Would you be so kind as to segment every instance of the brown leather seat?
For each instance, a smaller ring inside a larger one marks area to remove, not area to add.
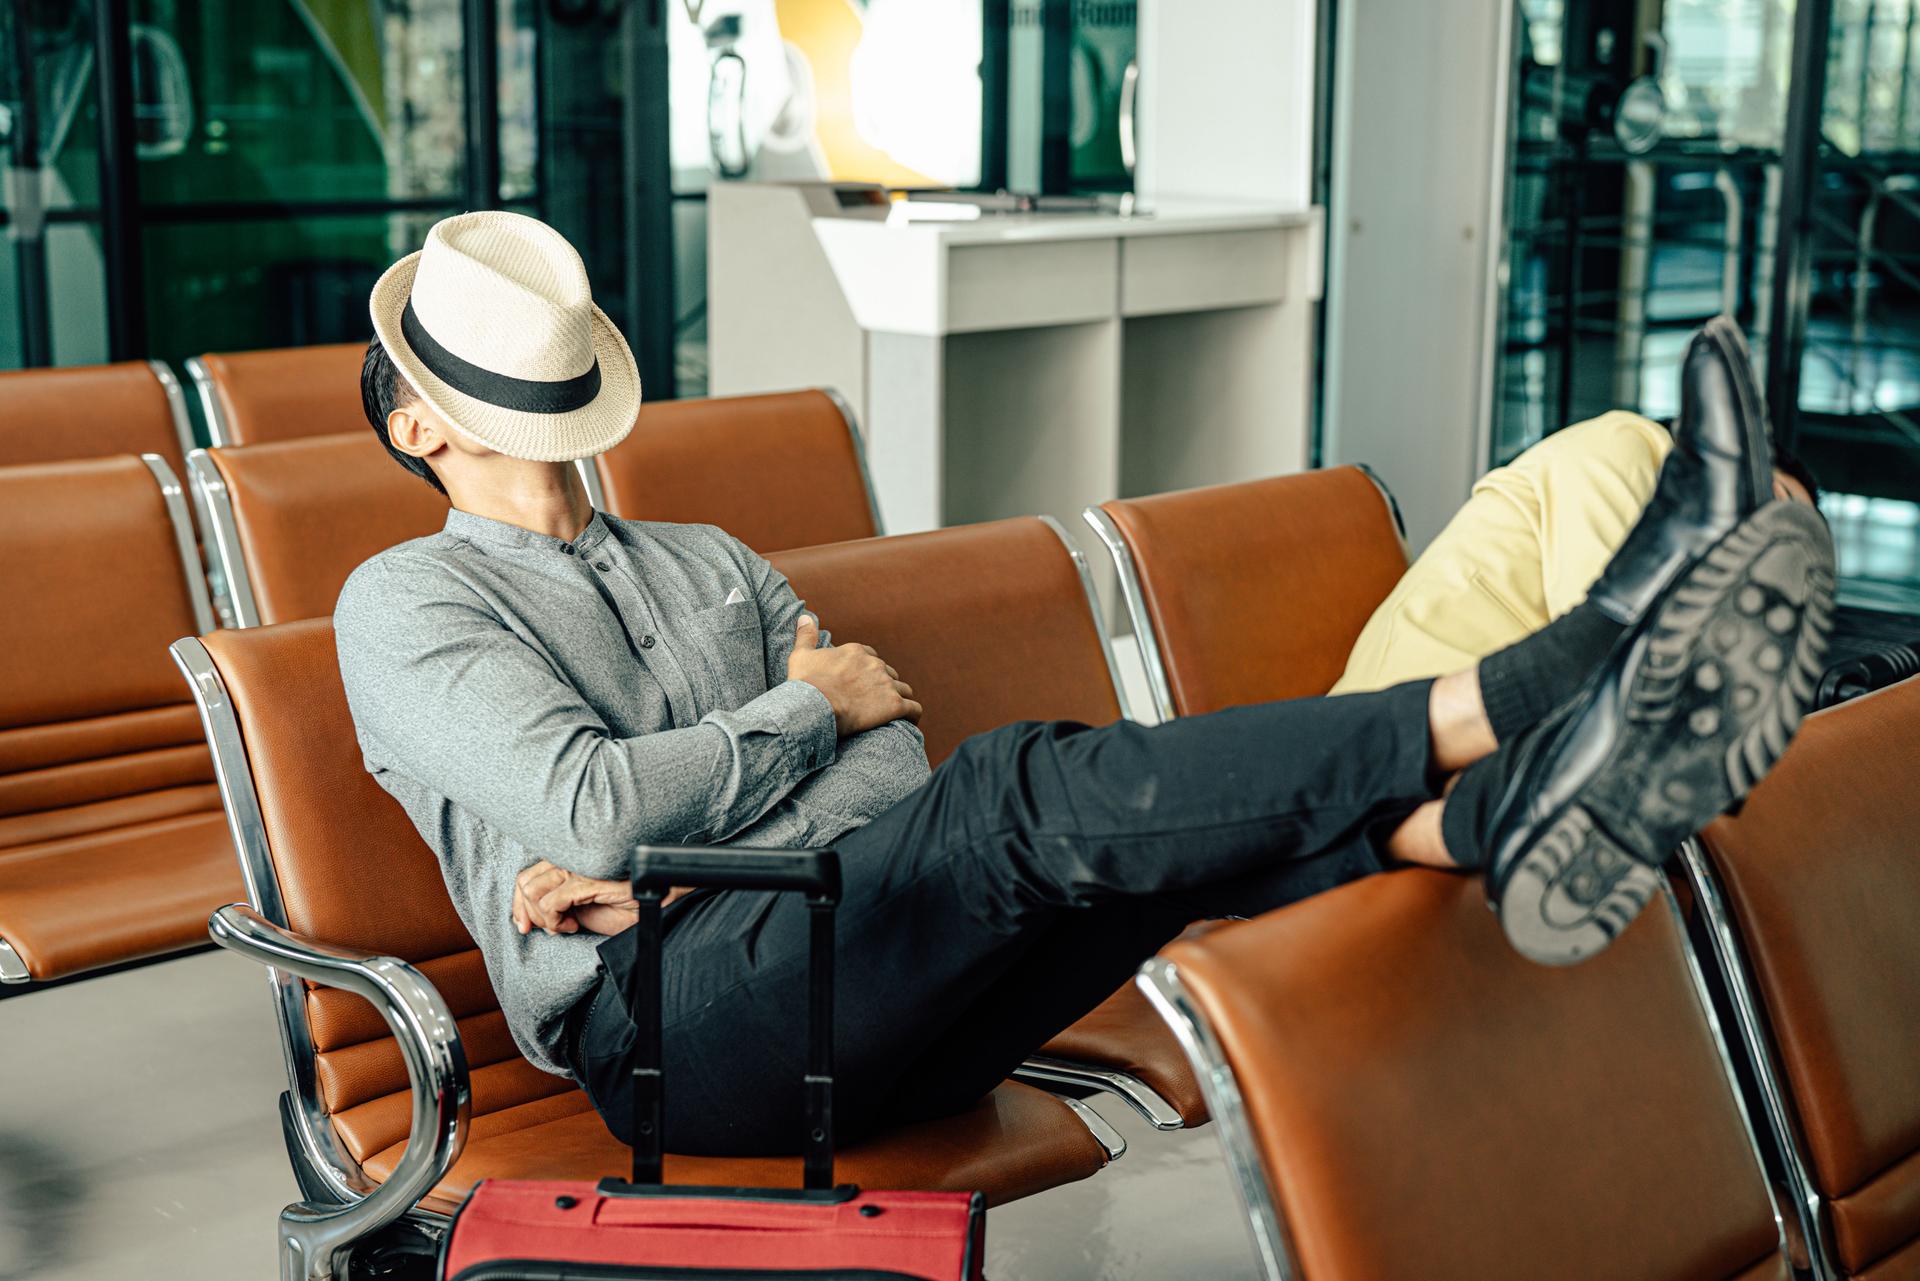
[[[153,472],[138,457],[0,467],[0,771],[0,934],[35,980],[53,979],[204,943],[206,914],[237,892],[239,884],[200,725],[166,656],[169,641],[200,626],[177,532]]]
[[[901,672],[927,710],[921,724],[931,762],[937,765],[970,736],[1018,720],[1075,720],[1097,725],[1119,720],[1121,710],[1107,656],[1074,556],[1053,528],[1039,518],[1027,517],[873,540],[868,539],[776,553],[767,557],[835,637],[873,645]]]
[[[1290,1274],[1325,1281],[1545,1279],[1556,1281],[1787,1281],[1790,1276],[1764,1177],[1691,975],[1675,915],[1657,904],[1602,957],[1572,970],[1533,966],[1507,947],[1476,878],[1409,870],[1365,879],[1248,922],[1224,925],[1169,946],[1142,978],[1200,1012],[1237,1086],[1238,1101],[1216,1099],[1217,1128],[1261,1204],[1275,1208],[1296,1263]]]
[[[715,524],[761,553],[870,537],[880,532],[855,432],[835,398],[820,390],[763,395],[646,402],[629,437],[596,460],[607,511],[628,519]]]
[[[1103,638],[1094,620],[1078,565],[1060,534],[1041,519],[1031,517],[777,553],[769,558],[837,638],[871,644],[900,671],[926,709],[922,725],[931,762],[939,765],[963,739],[1014,721],[1063,719],[1099,725],[1119,719],[1121,711]],[[1129,986],[1039,1051],[1041,1055],[1125,1071],[1149,1084],[1190,1125],[1206,1119],[1199,1088],[1178,1045]]]
[[[330,621],[317,619],[277,626],[218,632],[203,639],[231,700],[264,830],[261,878],[278,889],[287,927],[312,939],[399,957],[416,965],[441,993],[458,1023],[471,1076],[472,1122],[464,1154],[425,1204],[447,1212],[479,1177],[595,1178],[623,1172],[629,1161],[572,1083],[533,1068],[515,1049],[478,952],[446,894],[437,863],[402,810],[365,772],[339,676]],[[892,1133],[841,1153],[838,1175],[877,1187],[979,1188],[999,1202],[1093,1174],[1105,1163],[1105,1151],[1066,1103],[1010,1082],[966,1116]],[[344,991],[308,986],[296,1043],[311,1036],[316,1095],[307,1101],[321,1127],[330,1127],[346,1157],[375,1181],[391,1173],[404,1147],[410,1116],[408,1077],[398,1045],[371,1004]],[[732,1161],[682,1158],[668,1163],[671,1180],[723,1184],[799,1182],[798,1161]]]
[[[1920,680],[1910,680],[1808,718],[1791,748],[1734,819],[1719,820],[1702,835],[1763,1017],[1754,1032],[1767,1043],[1762,1066],[1784,1092],[1792,1123],[1782,1138],[1822,1204],[1813,1226],[1835,1274],[1869,1279],[1920,1278],[1920,806],[1914,798],[1913,765],[1920,757]]]
[[[228,511],[244,573],[236,573],[230,562],[235,549],[216,536],[216,549],[227,568],[227,579],[241,624],[272,623],[331,615],[341,587],[357,565],[389,546],[440,531],[448,513],[447,498],[394,463],[371,432],[362,427],[352,433],[204,451],[226,494],[224,511],[215,497],[208,503],[216,527],[225,522]]]
[[[1325,694],[1340,677],[1361,629],[1407,568],[1406,553],[1392,504],[1370,475],[1353,466],[1101,504],[1131,558],[1152,636],[1157,641],[1170,705],[1161,715],[1195,715],[1243,704]]]
[[[186,362],[199,394],[215,446],[234,446],[367,430],[360,395],[360,372],[367,346],[361,342],[293,348],[206,354]]]
[[[192,446],[183,397],[171,372],[160,362],[131,361],[108,365],[0,372],[0,466],[151,453],[161,456],[178,478],[186,475],[185,456]]]

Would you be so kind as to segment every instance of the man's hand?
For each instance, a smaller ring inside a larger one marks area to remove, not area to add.
[[[514,922],[521,935],[539,927],[551,934],[570,934],[583,931],[605,935],[614,935],[635,924],[636,906],[629,882],[582,877],[543,860],[522,871],[517,878],[511,911]]]
[[[913,698],[912,688],[900,680],[896,670],[884,662],[870,645],[846,644],[821,650],[817,624],[811,615],[802,614],[797,623],[796,643],[788,661],[788,678],[812,683],[827,699],[835,715],[838,737],[845,738],[902,718],[918,724],[923,708]]]

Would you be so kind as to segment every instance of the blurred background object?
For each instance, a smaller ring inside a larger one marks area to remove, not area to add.
[[[1914,71],[1920,0],[1289,0],[1148,0],[192,0],[16,0],[0,8],[0,137],[9,176],[0,198],[0,369],[361,339],[367,285],[441,215],[495,206],[545,217],[582,249],[606,310],[633,340],[650,397],[709,390],[707,194],[717,182],[833,179],[911,190],[1127,195],[1272,201],[1326,209],[1326,296],[1311,344],[1315,433],[1307,462],[1373,462],[1404,499],[1415,545],[1432,534],[1477,474],[1566,424],[1617,406],[1672,415],[1677,361],[1692,327],[1726,310],[1751,334],[1779,431],[1820,475],[1851,602],[1907,608],[1920,573],[1920,113]]]

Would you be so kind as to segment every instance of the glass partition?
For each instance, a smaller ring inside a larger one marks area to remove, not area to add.
[[[0,154],[15,179],[0,191],[0,217],[4,218],[9,244],[0,257],[0,369],[28,365],[95,363],[107,359],[106,301],[98,251],[99,193],[99,128],[92,82],[94,25],[91,2],[38,1],[0,6]]]
[[[1615,0],[1520,0],[1517,23],[1504,292],[1491,458],[1498,464],[1557,428],[1616,406],[1664,419],[1677,411],[1677,367],[1690,331],[1716,312],[1732,314],[1746,329],[1769,386],[1777,433],[1809,464],[1825,491],[1822,504],[1836,535],[1845,600],[1909,608],[1920,602],[1920,88],[1915,71],[1920,2],[1905,0],[1670,0],[1656,7]],[[1817,127],[1802,146],[1789,138],[1790,104],[1800,95],[1818,95]],[[1794,42],[1811,38],[1826,54],[1813,83],[1793,79]],[[1804,223],[1787,204],[1796,184],[1808,194]],[[1776,265],[1805,264],[1797,279],[1775,281]]]

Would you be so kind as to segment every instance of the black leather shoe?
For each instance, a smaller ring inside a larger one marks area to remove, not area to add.
[[[1741,331],[1732,320],[1722,315],[1709,322],[1691,341],[1681,372],[1681,412],[1672,429],[1674,442],[1645,511],[1588,595],[1606,615],[1623,624],[1637,623],[1676,576],[1745,517],[1772,499],[1772,442],[1764,404]]]
[[[1659,888],[1656,870],[1681,843],[1741,799],[1783,753],[1815,694],[1830,625],[1835,564],[1828,529],[1812,507],[1774,500],[1744,519],[1681,572],[1569,703],[1516,742],[1501,767],[1507,774],[1486,833],[1488,891],[1510,943],[1525,956],[1547,964],[1573,964],[1605,948]]]

